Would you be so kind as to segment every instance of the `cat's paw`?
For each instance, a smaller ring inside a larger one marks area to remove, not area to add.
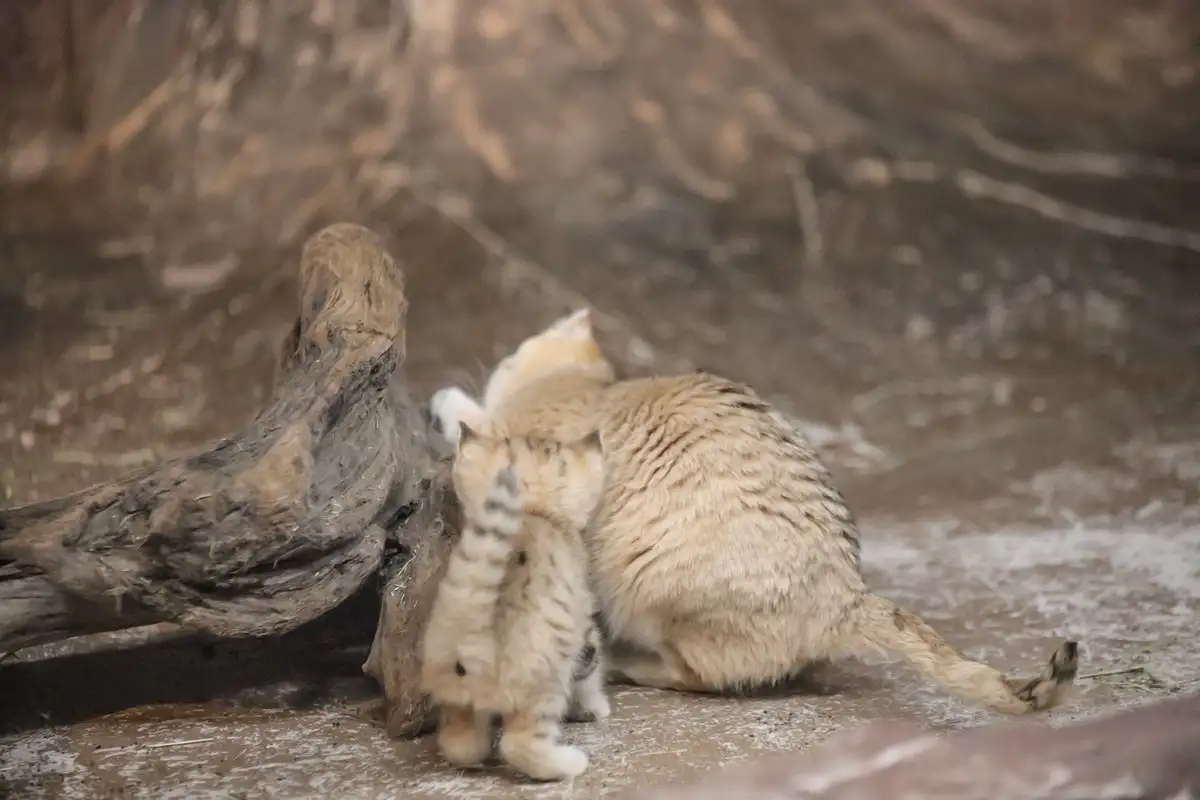
[[[590,698],[586,701],[581,700],[572,703],[566,715],[566,721],[574,723],[587,723],[600,721],[609,718],[612,712],[611,705],[607,698],[603,696],[595,698]]]
[[[437,743],[439,751],[449,764],[460,768],[479,767],[492,754],[491,746],[490,729],[487,718],[462,708],[443,709],[437,736]]]
[[[593,719],[597,721],[606,719],[611,716],[612,712],[611,704],[608,698],[602,694],[598,694],[595,696],[587,699],[581,705],[581,710],[592,715]]]
[[[512,741],[502,738],[500,744],[501,757],[513,768],[531,778],[540,781],[559,781],[573,779],[583,774],[589,766],[589,758],[583,750],[569,745],[560,744],[540,745],[529,748],[512,745]]]
[[[556,745],[553,750],[553,754],[547,769],[547,778],[551,780],[571,779],[582,775],[587,769],[589,765],[589,759],[586,753],[579,748],[567,745]]]
[[[437,391],[430,400],[429,407],[431,429],[448,444],[457,447],[459,440],[461,422],[475,427],[482,423],[483,411],[479,404],[459,387],[447,387]]]

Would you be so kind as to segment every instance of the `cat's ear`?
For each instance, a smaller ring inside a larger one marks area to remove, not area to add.
[[[584,436],[579,442],[580,445],[583,449],[598,452],[603,452],[603,446],[600,431],[596,429]]]
[[[477,437],[478,437],[478,433],[464,421],[460,421],[459,426],[459,444],[460,446]]]
[[[560,320],[555,326],[556,330],[567,338],[584,341],[594,339],[591,311],[587,307],[576,311]]]

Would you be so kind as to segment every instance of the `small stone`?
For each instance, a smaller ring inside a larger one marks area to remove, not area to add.
[[[26,430],[21,432],[19,436],[19,442],[22,448],[26,451],[32,450],[36,442],[35,434],[31,431]]]

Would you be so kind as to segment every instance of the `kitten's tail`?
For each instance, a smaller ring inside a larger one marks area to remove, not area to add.
[[[511,464],[499,470],[483,502],[475,508],[465,512],[464,530],[450,557],[440,592],[457,598],[456,608],[464,619],[493,620],[501,586],[507,573],[516,537],[521,528],[524,514],[523,500],[514,469]]]
[[[427,623],[423,647],[422,683],[427,691],[445,701],[446,676],[444,672],[452,663],[457,679],[450,679],[451,695],[466,690],[458,679],[470,677],[471,681],[487,680],[495,669],[497,605],[516,538],[523,521],[523,501],[514,470],[510,464],[498,472],[482,503],[464,506],[464,526],[459,539],[449,557],[445,574],[438,586]]]
[[[867,594],[854,612],[852,636],[855,644],[864,644],[873,649],[888,651],[902,656],[908,663],[951,693],[1000,713],[1016,715],[1048,709],[1061,703],[1075,679],[1078,668],[1077,642],[1063,641],[1037,676],[1030,678],[1009,678],[990,666],[966,659],[944,640],[923,620],[884,598]]]

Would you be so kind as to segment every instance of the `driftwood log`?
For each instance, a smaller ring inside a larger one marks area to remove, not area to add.
[[[9,650],[49,640],[149,621],[169,621],[222,636],[268,635],[286,630],[319,616],[351,595],[377,567],[383,554],[384,532],[375,521],[395,483],[408,480],[412,457],[400,446],[389,383],[403,356],[406,302],[401,271],[368,230],[341,224],[320,232],[303,248],[300,309],[286,366],[270,405],[243,430],[203,454],[177,459],[55,501],[0,512],[0,557],[14,561],[0,587],[0,649]]]
[[[282,633],[317,618],[354,594],[381,565],[389,529],[398,530],[414,503],[423,532],[438,528],[446,491],[417,496],[431,469],[418,414],[407,394],[399,368],[404,358],[407,302],[402,271],[373,233],[357,225],[337,224],[318,232],[304,246],[300,267],[300,310],[286,343],[272,401],[243,431],[219,442],[208,452],[176,459],[54,501],[0,512],[0,577],[0,652],[88,633],[165,621],[221,637],[262,636]],[[389,592],[414,591],[409,572],[427,561],[422,556],[407,562],[407,554],[431,551],[411,529],[397,556],[404,567]],[[387,653],[372,653],[370,671],[403,695]],[[383,619],[390,625],[404,625],[394,604]]]
[[[1003,724],[939,737],[908,723],[879,723],[836,735],[805,753],[779,756],[732,768],[689,784],[627,793],[628,800],[699,800],[754,797],[763,800],[890,800],[897,798],[973,800],[1185,800],[1200,791],[1200,694],[1174,699],[1058,728],[1031,721]]]
[[[385,724],[388,735],[394,738],[408,738],[431,730],[433,721],[428,704],[415,679],[419,673],[420,639],[433,597],[432,591],[444,572],[452,544],[457,540],[461,522],[447,470],[439,470],[435,475],[420,505],[404,526],[398,542],[403,559],[385,570],[386,577],[377,629],[363,670],[380,684],[385,696]]]

